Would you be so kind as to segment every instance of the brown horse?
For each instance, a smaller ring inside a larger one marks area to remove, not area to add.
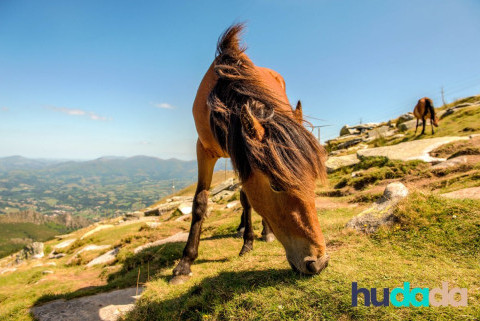
[[[435,114],[433,103],[431,99],[426,97],[420,99],[414,109],[414,115],[417,120],[416,126],[415,133],[416,134],[418,127],[419,121],[421,118],[423,127],[422,130],[421,135],[423,135],[425,131],[426,123],[426,118],[430,118],[431,127],[432,131],[432,135],[434,134],[434,130],[433,126],[438,127],[438,118]]]
[[[294,111],[290,105],[285,90],[285,82],[279,74],[272,70],[254,65],[239,44],[239,35],[244,25],[238,24],[227,29],[218,41],[216,57],[199,86],[193,107],[193,114],[198,135],[197,147],[198,181],[193,203],[192,221],[187,243],[180,261],[173,271],[174,277],[170,283],[178,283],[191,273],[191,264],[197,257],[202,223],[207,211],[208,195],[215,163],[221,157],[230,157],[242,184],[241,201],[245,214],[245,225],[243,254],[253,248],[253,235],[251,215],[252,207],[262,216],[286,250],[287,259],[293,269],[305,274],[318,274],[328,265],[325,241],[319,223],[315,206],[314,194],[315,180],[326,178],[325,163],[325,152],[313,135],[302,124],[302,113],[301,106]]]

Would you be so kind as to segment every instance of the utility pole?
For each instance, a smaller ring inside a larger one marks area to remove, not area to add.
[[[332,125],[321,125],[313,126],[313,125],[311,126],[313,130],[316,128],[317,128],[317,138],[319,142],[320,143],[321,143],[320,139],[321,139],[320,129],[323,127],[328,127]]]
[[[444,88],[442,85],[441,90],[441,94],[443,106],[447,105],[446,104],[446,102],[444,96]]]

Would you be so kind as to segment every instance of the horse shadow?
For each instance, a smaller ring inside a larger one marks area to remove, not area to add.
[[[107,275],[108,267],[98,276],[106,279],[106,284],[97,286],[87,286],[68,293],[58,294],[45,294],[37,299],[30,310],[31,317],[37,320],[55,320],[55,318],[48,318],[38,312],[42,310],[42,306],[47,305],[65,313],[64,319],[73,320],[103,320],[102,313],[106,307],[129,304],[133,303],[137,289],[140,293],[143,285],[150,280],[157,278],[163,278],[168,282],[172,277],[156,276],[157,272],[169,268],[173,268],[182,254],[185,244],[184,242],[175,242],[145,249],[141,252],[128,254],[119,270]],[[271,286],[280,281],[295,280],[300,277],[289,269],[271,269],[267,270],[240,271],[236,272],[221,272],[216,276],[203,279],[199,284],[193,286],[187,293],[180,295],[176,298],[153,303],[156,309],[160,307],[170,311],[169,306],[178,306],[178,302],[184,302],[193,295],[201,296],[210,295],[216,291],[223,293],[237,293],[249,291],[256,288]],[[112,297],[104,296],[100,303],[90,308],[84,301],[80,315],[71,299],[77,299],[81,302],[85,298],[92,295],[102,295],[112,293]],[[196,260],[195,265],[214,262],[225,262],[230,259],[226,258],[214,260],[204,259]],[[131,315],[141,316],[148,307],[144,305],[134,309]],[[123,289],[127,291],[123,298],[113,295],[115,291]],[[68,316],[69,310],[74,315]],[[150,319],[146,315],[144,319]],[[229,297],[224,295],[224,299]]]

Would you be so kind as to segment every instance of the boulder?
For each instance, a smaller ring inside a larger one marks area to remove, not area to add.
[[[415,119],[400,123],[402,124],[397,124],[397,128],[401,131],[408,131],[408,130],[416,127],[417,120]]]
[[[18,264],[28,259],[38,259],[43,257],[44,255],[44,244],[40,242],[33,242],[33,243],[26,246],[18,253],[15,260],[17,264]]]
[[[136,254],[144,250],[144,249],[169,243],[184,242],[186,242],[188,238],[189,233],[187,232],[180,232],[164,239],[149,243],[145,244],[134,249],[134,253]]]
[[[326,162],[326,165],[327,173],[331,173],[340,168],[348,166],[354,165],[360,162],[360,160],[358,159],[356,154],[348,154],[350,155],[341,156],[329,157]]]
[[[77,240],[76,238],[74,239],[69,239],[62,242],[54,246],[54,249],[60,249],[65,248],[69,246]]]
[[[86,267],[91,267],[97,265],[104,264],[108,264],[114,262],[119,251],[119,248],[116,248],[94,259],[87,264]]]
[[[395,131],[390,129],[390,127],[388,126],[381,126],[379,127],[374,129],[367,132],[368,141],[369,140],[373,140],[382,137],[389,137],[394,135],[395,133]]]
[[[394,210],[399,201],[408,195],[408,190],[401,182],[394,182],[387,185],[381,198],[370,207],[353,218],[346,224],[346,228],[350,228],[367,233],[374,233],[380,226],[389,225],[395,221]]]
[[[398,118],[397,123],[397,127],[402,123],[409,121],[415,118],[413,114],[414,113],[409,112],[407,113],[402,115]]]
[[[347,125],[345,125],[341,128],[340,132],[340,136],[353,135],[360,133],[358,132],[360,131],[351,128]]]
[[[432,171],[436,171],[447,170],[445,169],[456,167],[460,165],[463,165],[475,162],[476,164],[480,160],[478,155],[462,155],[464,156],[460,156],[453,158],[449,159],[443,162],[441,162],[432,166]]]
[[[440,195],[447,198],[456,199],[475,199],[479,200],[480,198],[480,185],[479,187],[475,187],[467,188],[447,193],[443,194]]]
[[[210,191],[210,195],[213,196],[214,196],[219,193],[230,188],[231,188],[232,185],[234,185],[234,180],[233,178],[229,178],[216,186]]]
[[[223,190],[222,192],[218,193],[214,196],[212,197],[212,201],[217,202],[221,201],[222,200],[227,200],[231,198],[235,193],[235,192],[228,190]]]
[[[192,213],[192,203],[186,204],[187,203],[183,203],[176,209],[183,215],[187,215]]]
[[[353,138],[355,139],[348,140],[341,143],[336,146],[336,148],[337,150],[349,148],[350,147],[360,143],[364,141],[363,140],[362,138]]]

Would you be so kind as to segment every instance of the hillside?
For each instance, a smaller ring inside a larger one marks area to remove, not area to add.
[[[368,147],[355,150],[342,150],[329,158],[347,156],[355,159],[354,163],[331,168],[328,183],[316,187],[316,208],[331,259],[328,267],[321,274],[311,277],[301,276],[292,271],[285,258],[285,251],[278,241],[267,243],[260,240],[261,218],[253,214],[255,236],[254,250],[242,257],[238,256],[243,239],[235,237],[241,211],[237,189],[212,196],[210,204],[211,211],[204,224],[198,258],[192,266],[193,276],[184,284],[173,286],[168,284],[173,268],[180,258],[191,217],[179,210],[191,200],[195,185],[152,203],[144,212],[156,210],[157,216],[146,216],[140,211],[137,216],[109,219],[46,243],[46,255],[53,250],[59,258],[31,260],[18,265],[13,265],[14,256],[0,260],[0,320],[31,320],[35,312],[38,317],[78,310],[107,318],[123,314],[126,320],[392,320],[477,320],[480,316],[480,265],[480,139],[474,119],[479,115],[480,108],[472,105],[458,110],[442,118],[436,135],[412,136],[412,128],[406,130],[403,137],[378,137],[379,141],[364,142]],[[431,289],[442,286],[442,280],[450,287],[468,288],[468,307],[411,307],[407,308],[363,306],[363,296],[359,296],[359,307],[352,307],[352,281],[362,288],[393,289],[409,281],[411,286]],[[381,201],[384,188],[392,182],[401,182],[408,190],[408,195],[390,208],[394,221],[369,234],[345,226],[351,219]],[[428,159],[399,160],[395,151],[403,146],[402,157],[429,155]],[[233,175],[219,172],[214,175],[214,188]],[[57,301],[58,306],[48,304],[55,299],[74,299],[69,301]],[[104,254],[105,263],[91,264]],[[142,251],[138,248],[160,240]],[[97,293],[103,295],[90,298],[85,297]],[[377,156],[363,156],[374,151]],[[398,120],[391,120],[395,128]]]

